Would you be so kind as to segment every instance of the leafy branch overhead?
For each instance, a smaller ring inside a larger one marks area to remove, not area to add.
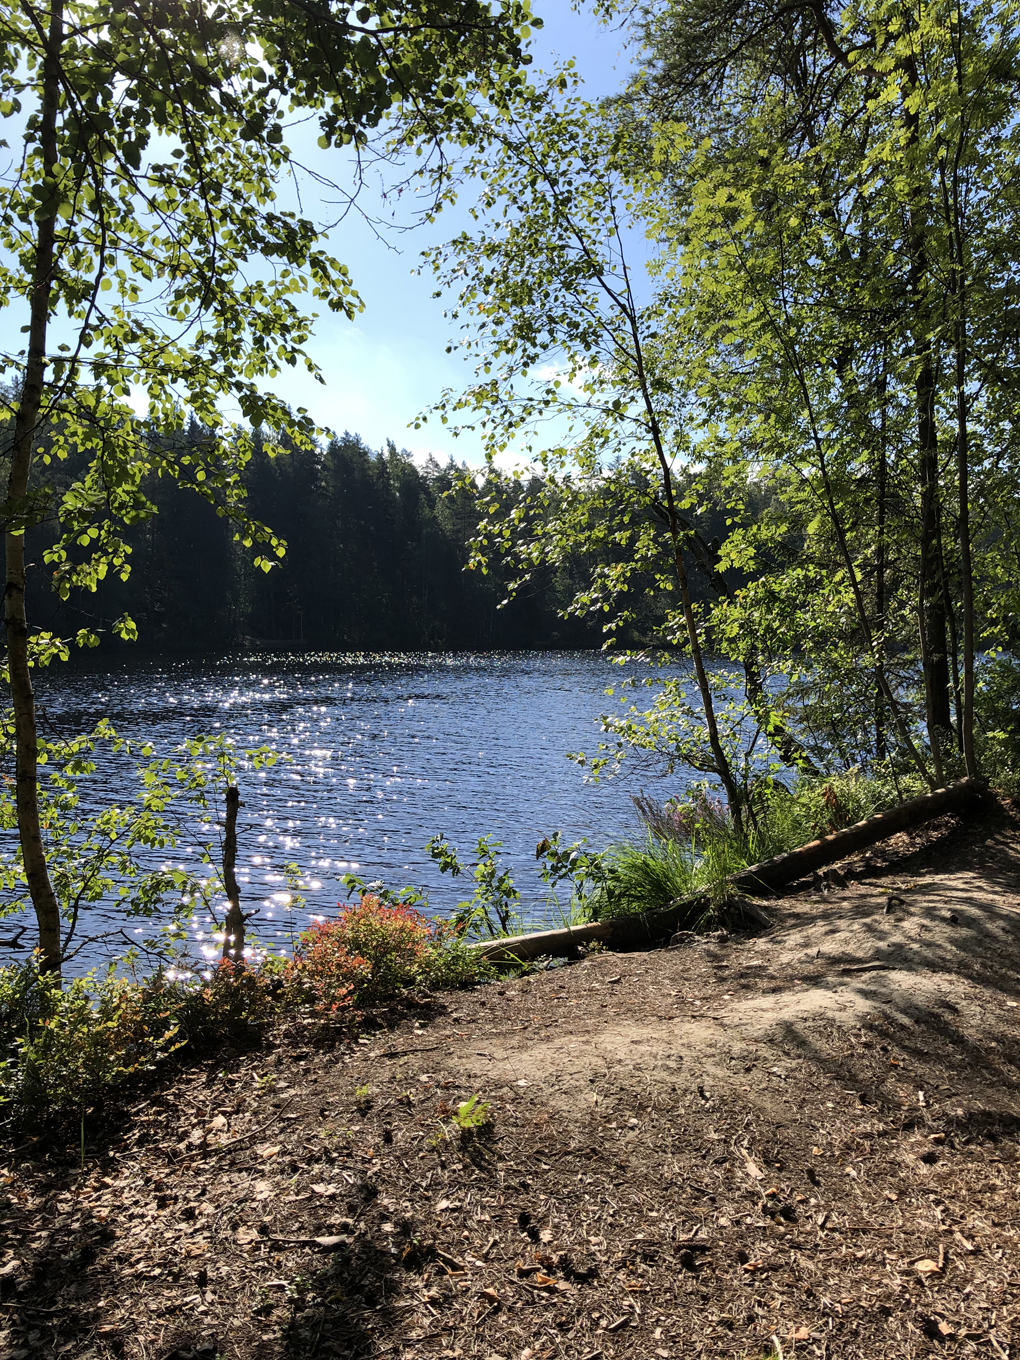
[[[569,73],[555,77],[507,115],[480,106],[462,132],[464,163],[434,170],[440,191],[479,185],[473,227],[428,258],[442,286],[456,291],[456,346],[477,358],[476,380],[421,418],[461,422],[481,433],[488,453],[486,513],[475,540],[476,566],[509,557],[522,589],[543,565],[587,558],[588,571],[569,608],[602,616],[608,642],[631,628],[653,602],[660,626],[645,629],[649,647],[690,652],[701,718],[687,686],[669,681],[649,713],[606,722],[614,748],[658,750],[665,765],[692,764],[722,784],[736,813],[758,779],[872,763],[936,785],[997,750],[997,722],[981,717],[993,673],[981,650],[1016,646],[1016,472],[1014,287],[1020,177],[1014,106],[1018,28],[1015,8],[980,1],[955,8],[866,1],[844,8],[674,0],[646,8],[632,30],[639,59],[628,89],[597,106],[579,97]],[[702,650],[735,664],[721,697],[700,680]],[[701,584],[688,611],[684,576]]]
[[[286,551],[282,539],[248,513],[242,477],[258,430],[267,453],[311,447],[316,430],[310,415],[270,391],[287,368],[302,366],[322,380],[306,349],[318,304],[351,319],[362,306],[346,267],[326,251],[321,227],[278,201],[282,178],[299,171],[285,140],[289,123],[312,117],[319,125],[321,147],[360,151],[384,119],[393,131],[412,110],[434,145],[455,113],[474,94],[506,102],[522,84],[528,0],[510,0],[494,7],[471,0],[443,7],[421,0],[357,7],[264,2],[243,5],[53,0],[47,5],[0,6],[0,114],[20,144],[0,185],[0,306],[25,322],[0,356],[8,412],[9,469],[2,515],[6,537],[5,617],[16,736],[18,830],[46,968],[59,968],[59,905],[49,881],[37,790],[37,741],[30,669],[67,649],[63,640],[35,633],[26,613],[25,534],[43,519],[56,520],[60,531],[44,558],[59,596],[130,572],[128,529],[156,512],[147,488],[165,477],[200,495],[234,525],[236,537],[267,572]],[[85,468],[64,486],[40,484],[37,464],[54,476],[73,454]],[[197,445],[171,437],[197,419],[206,437]],[[132,638],[135,624],[124,617],[117,631]]]

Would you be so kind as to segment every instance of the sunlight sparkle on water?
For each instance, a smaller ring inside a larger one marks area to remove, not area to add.
[[[536,925],[551,921],[535,868],[534,846],[557,829],[567,843],[586,835],[597,848],[636,830],[630,792],[677,794],[687,782],[681,774],[662,786],[646,774],[635,784],[585,785],[582,771],[564,758],[566,752],[596,748],[598,713],[614,707],[603,691],[622,676],[603,655],[582,653],[342,655],[268,653],[230,658],[152,659],[93,655],[39,676],[39,702],[62,727],[86,731],[103,715],[124,738],[151,740],[159,756],[170,754],[183,738],[222,730],[243,747],[270,744],[290,759],[260,770],[239,772],[244,808],[238,823],[237,873],[245,911],[271,900],[249,929],[275,951],[305,927],[313,914],[331,913],[350,896],[339,877],[355,872],[398,889],[410,883],[426,888],[435,914],[448,914],[465,895],[461,883],[442,876],[423,847],[439,831],[468,859],[480,834],[503,842],[502,856]],[[82,812],[121,802],[134,774],[126,758],[101,752],[97,774],[82,786]],[[284,865],[294,860],[308,902],[300,909],[283,893]],[[170,862],[195,865],[196,846],[181,841]],[[124,926],[115,905],[90,909],[96,928],[103,917]],[[209,947],[208,922],[195,920],[187,933]],[[83,951],[75,965],[84,969],[102,962],[102,953]],[[167,847],[152,862],[167,863]]]

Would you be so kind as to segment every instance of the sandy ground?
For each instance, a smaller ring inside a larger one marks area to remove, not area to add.
[[[7,1156],[0,1282],[0,1357],[134,1357],[161,1360],[387,1356],[408,1360],[575,1360],[804,1357],[877,1360],[933,1355],[1020,1356],[1020,1166],[1015,1139],[1020,1122],[1020,837],[1016,820],[1004,812],[962,829],[949,822],[844,866],[850,882],[825,894],[808,888],[775,904],[776,925],[758,936],[692,938],[650,953],[593,953],[582,961],[372,1017],[358,1037],[325,1043],[310,1027],[292,1026],[246,1054],[229,1053],[108,1115],[80,1164],[53,1142],[25,1143]],[[487,1110],[483,1127],[460,1131],[455,1112],[476,1092]]]

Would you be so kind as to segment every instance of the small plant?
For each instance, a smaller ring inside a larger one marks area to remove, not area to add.
[[[473,930],[489,939],[516,933],[522,926],[519,910],[521,896],[508,870],[500,866],[497,855],[503,844],[483,835],[477,840],[475,864],[470,869],[476,885],[472,897],[458,904],[453,920],[458,933],[466,935]],[[425,846],[430,855],[439,865],[441,872],[456,878],[467,870],[456,849],[449,844],[443,835],[436,835]]]
[[[159,1060],[182,1045],[177,1018],[152,1003],[145,987],[110,974],[98,979],[93,973],[73,980],[63,988],[53,974],[40,972],[35,957],[28,964],[0,970],[0,1101],[22,1114],[38,1114],[50,1108],[83,1111],[107,1089],[117,1087],[139,1072],[152,1070]]]
[[[491,1103],[480,1100],[480,1094],[476,1093],[467,1100],[460,1103],[452,1113],[452,1122],[463,1132],[475,1130],[490,1122],[491,1110]]]
[[[362,1114],[366,1114],[372,1107],[373,1102],[371,1094],[371,1089],[369,1085],[365,1084],[355,1089],[355,1105],[358,1111]]]

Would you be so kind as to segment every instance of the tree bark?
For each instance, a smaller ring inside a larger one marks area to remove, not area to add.
[[[918,595],[918,614],[925,698],[926,722],[937,780],[943,780],[942,744],[952,729],[947,621],[943,590],[944,573],[936,411],[936,383],[932,345],[933,323],[928,299],[929,267],[925,220],[927,208],[921,194],[912,189],[909,200],[906,241],[909,263],[910,305],[914,319],[914,346],[916,367],[914,389],[919,481],[921,490]],[[904,98],[904,117],[908,149],[916,148],[920,136],[919,115]],[[908,91],[918,87],[917,73],[908,62]]]
[[[229,786],[226,791],[226,812],[223,851],[223,874],[225,891],[229,902],[229,908],[225,919],[222,957],[237,965],[243,965],[244,954],[246,915],[241,911],[239,886],[236,877],[237,834],[236,830],[237,814],[240,803],[239,789],[235,786]]]
[[[27,882],[37,921],[41,970],[59,975],[62,961],[60,908],[49,877],[38,801],[38,737],[29,650],[29,634],[26,603],[25,515],[19,512],[27,495],[45,388],[47,334],[56,256],[57,203],[52,194],[42,202],[36,222],[36,247],[32,274],[28,339],[23,383],[15,419],[7,494],[9,522],[5,538],[5,586],[4,613],[16,746],[16,802],[19,836]],[[63,38],[62,0],[53,0],[43,67],[39,135],[45,181],[54,181],[58,162],[57,123],[60,99],[60,51]]]
[[[887,419],[887,374],[883,371],[880,383],[880,436],[876,485],[877,514],[875,600],[875,632],[879,664],[884,667],[885,661],[886,612],[887,608],[886,589],[886,551],[888,474]],[[884,761],[889,754],[884,709],[884,697],[881,685],[875,684],[875,755],[877,761]]]

